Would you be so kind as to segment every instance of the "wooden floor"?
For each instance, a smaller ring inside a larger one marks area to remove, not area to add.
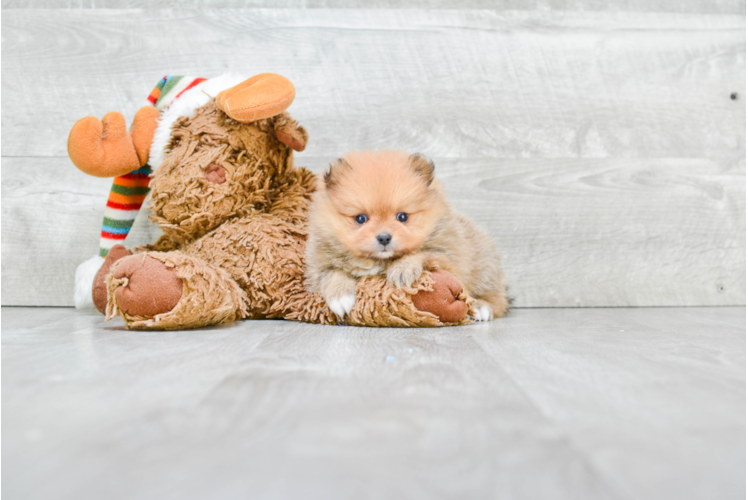
[[[745,499],[746,308],[515,309],[507,318],[486,324],[440,329],[371,329],[319,326],[277,321],[243,322],[220,328],[168,333],[126,331],[119,320],[104,324],[102,317],[64,308],[2,308],[2,493],[4,499],[324,498],[677,499]]]

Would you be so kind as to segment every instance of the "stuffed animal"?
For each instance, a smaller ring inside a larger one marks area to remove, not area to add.
[[[208,80],[188,77],[164,76],[149,98],[151,104],[138,110],[129,132],[120,113],[108,113],[102,121],[90,116],[76,122],[69,135],[68,150],[72,162],[88,175],[115,177],[104,217],[100,255],[80,265],[76,275],[76,304],[89,300],[110,319],[119,315],[130,329],[169,330],[202,327],[241,319],[278,318],[316,323],[370,326],[437,326],[469,323],[472,302],[454,276],[442,270],[426,271],[412,288],[398,289],[379,276],[363,277],[358,283],[356,305],[346,318],[337,317],[318,294],[309,293],[304,284],[304,252],[306,241],[306,209],[316,182],[313,172],[294,165],[293,152],[305,149],[308,132],[285,112],[295,97],[294,84],[278,74],[261,74],[247,80],[228,75]],[[129,250],[122,245],[149,190],[151,217],[164,234],[154,244]]]

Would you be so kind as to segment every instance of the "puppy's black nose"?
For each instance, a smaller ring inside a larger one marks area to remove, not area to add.
[[[389,244],[391,242],[392,238],[391,234],[387,233],[380,233],[380,234],[376,236],[377,241],[382,245],[385,246]]]

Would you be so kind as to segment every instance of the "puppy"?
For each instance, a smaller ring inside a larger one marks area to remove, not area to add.
[[[459,279],[467,293],[475,299],[476,320],[490,320],[504,315],[509,307],[498,253],[491,239],[469,220],[453,211],[438,180],[434,179],[434,164],[424,156],[397,151],[350,152],[332,163],[319,182],[310,206],[309,229],[306,253],[306,269],[307,286],[311,291],[320,293],[331,310],[341,317],[350,312],[355,304],[357,278],[369,275],[386,275],[389,282],[396,287],[409,287],[420,277],[424,269],[442,268],[452,273]]]

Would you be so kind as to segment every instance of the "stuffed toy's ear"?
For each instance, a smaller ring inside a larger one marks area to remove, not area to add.
[[[284,112],[274,118],[274,129],[278,140],[293,149],[300,152],[304,150],[307,144],[308,138],[308,134],[304,127],[300,125],[296,121],[291,118],[289,114]]]
[[[219,93],[216,99],[217,106],[231,118],[242,123],[246,123],[278,115],[287,109],[295,98],[295,87],[288,79],[280,75],[272,73],[264,73],[255,76],[233,87]]]
[[[91,115],[76,122],[70,132],[68,140],[68,153],[73,163],[85,173],[98,177],[117,177],[138,169],[146,164],[151,143],[156,129],[159,112],[152,106],[144,106],[136,113],[130,132],[126,128],[124,117],[118,112],[107,113],[101,121]]]

